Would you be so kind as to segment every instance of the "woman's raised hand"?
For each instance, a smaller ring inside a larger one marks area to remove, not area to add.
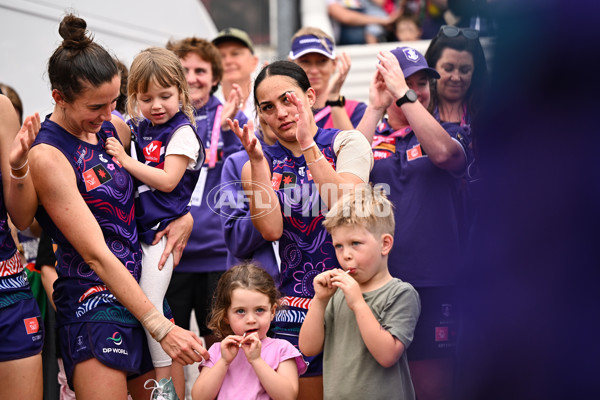
[[[378,53],[377,57],[380,62],[375,66],[385,82],[387,89],[391,94],[396,99],[404,95],[409,88],[406,82],[405,77],[397,59],[390,51],[382,51]]]
[[[305,148],[311,145],[313,141],[314,132],[311,132],[311,124],[312,112],[304,107],[304,105],[294,92],[286,92],[287,99],[297,108],[297,114],[295,115],[295,119],[297,127],[296,132],[296,138],[301,148]]]
[[[240,85],[234,83],[227,99],[223,107],[223,110],[221,116],[221,127],[226,128],[228,123],[226,119],[234,119],[238,111],[243,111],[244,107],[243,98]]]
[[[343,52],[336,58],[336,70],[329,82],[327,94],[337,98],[338,98],[340,94],[343,85],[346,79],[348,74],[351,67],[351,61],[350,57],[347,53]]]
[[[254,126],[252,120],[249,120],[247,124],[242,128],[241,128],[237,119],[233,121],[228,117],[227,122],[230,128],[236,135],[240,140],[250,159],[251,160],[258,161],[262,160],[264,156],[260,142],[256,136],[254,132]]]
[[[37,112],[33,115],[27,116],[11,145],[9,156],[9,160],[11,168],[18,170],[27,163],[28,157],[28,152],[36,137],[41,127],[40,117]]]

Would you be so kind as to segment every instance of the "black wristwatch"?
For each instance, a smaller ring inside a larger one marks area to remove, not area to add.
[[[325,104],[327,106],[335,107],[336,106],[340,107],[344,107],[345,105],[346,100],[344,96],[340,95],[338,99],[333,101],[327,100]]]
[[[418,97],[417,93],[414,90],[410,89],[405,93],[405,95],[397,100],[396,101],[396,105],[399,107],[404,104],[408,102],[409,102],[413,103],[417,101]]]

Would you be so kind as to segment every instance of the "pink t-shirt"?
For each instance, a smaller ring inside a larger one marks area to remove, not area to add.
[[[245,353],[241,349],[229,367],[224,379],[219,393],[216,399],[271,399],[262,386],[258,378],[251,365],[246,358]],[[299,351],[291,344],[285,340],[266,337],[261,341],[261,358],[271,367],[276,370],[281,362],[293,358],[295,359],[299,375],[303,374],[307,370],[307,365]],[[221,358],[220,343],[215,343],[209,348],[210,359],[201,364],[198,368],[207,367],[211,368]]]

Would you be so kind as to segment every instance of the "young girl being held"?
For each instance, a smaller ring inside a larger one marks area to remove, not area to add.
[[[142,243],[142,275],[139,284],[156,309],[162,310],[164,298],[173,271],[173,256],[169,257],[162,268],[160,263],[166,242],[164,237],[154,244],[155,233],[163,229],[168,223],[189,212],[191,195],[196,184],[204,158],[204,150],[196,132],[194,118],[183,67],[175,54],[163,48],[153,47],[142,51],[135,58],[131,66],[128,81],[128,113],[133,119],[129,121],[133,136],[132,156],[128,155],[119,141],[113,138],[107,140],[106,151],[118,161],[137,180],[136,219],[139,236]],[[171,359],[162,349],[159,343],[146,331],[153,362],[158,380],[170,377]]]
[[[218,336],[224,338],[221,342],[215,344],[209,349],[210,359],[202,363],[200,374],[193,387],[192,396],[193,400],[208,399],[296,399],[299,385],[298,376],[306,371],[307,366],[298,350],[285,340],[270,338],[266,336],[279,301],[279,293],[271,276],[263,269],[251,263],[245,263],[228,270],[219,280],[208,327]]]

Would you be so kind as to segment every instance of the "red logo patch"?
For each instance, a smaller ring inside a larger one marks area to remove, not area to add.
[[[312,181],[313,180],[312,175],[310,171],[311,170],[307,170],[307,177],[308,181]]]
[[[437,342],[444,341],[448,341],[449,337],[448,333],[448,327],[435,327],[435,341]]]
[[[408,150],[406,152],[408,161],[412,161],[423,156],[422,150],[420,144],[419,144]]]
[[[28,334],[33,334],[38,332],[40,327],[38,321],[37,317],[23,319],[27,333]]]
[[[85,181],[86,189],[88,192],[94,189],[99,186],[100,186],[100,182],[96,176],[96,175],[92,169],[89,170],[84,172],[83,175]]]
[[[160,151],[162,146],[162,142],[158,141],[153,141],[147,145],[143,150],[144,156],[147,161],[154,162],[158,162],[160,159]]]
[[[107,182],[112,179],[111,175],[108,172],[103,165],[99,164],[94,167],[82,173],[85,183],[86,187],[86,191],[90,191]]]
[[[278,173],[273,173],[271,182],[273,190],[278,190],[281,184],[282,178],[282,174]]]

